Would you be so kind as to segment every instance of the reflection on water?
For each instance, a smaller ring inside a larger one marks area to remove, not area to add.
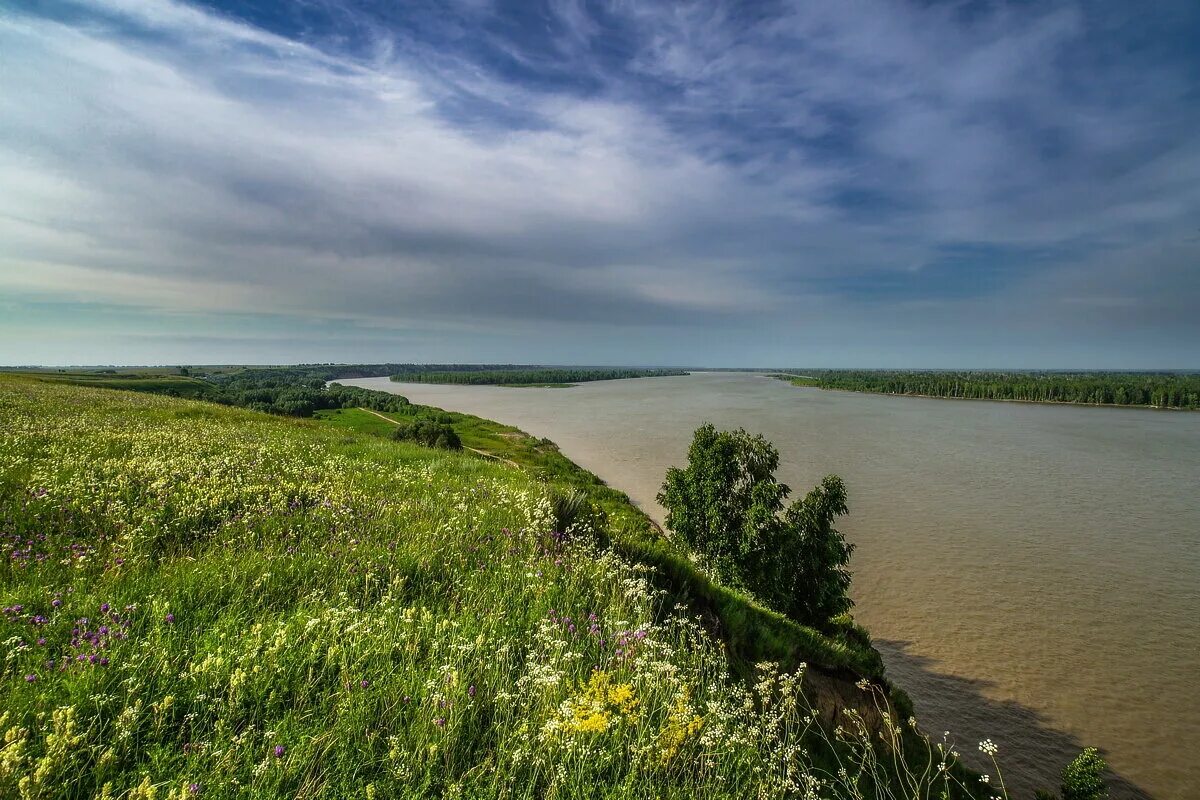
[[[556,441],[566,455],[624,491],[661,522],[662,513],[653,500],[667,466],[683,463],[692,430],[704,421],[761,432],[781,450],[781,478],[801,493],[830,471],[845,477],[852,511],[842,529],[857,546],[853,561],[856,615],[876,636],[892,677],[913,696],[926,731],[951,730],[968,754],[987,736],[1000,743],[1008,777],[1027,798],[1033,785],[1057,786],[1060,767],[1085,743],[1102,748],[1121,777],[1115,797],[1200,798],[1200,780],[1190,767],[1200,729],[1200,452],[1200,414],[887,397],[797,388],[759,375],[704,373],[686,377],[600,382],[565,390],[398,384],[379,378],[345,383],[400,392],[419,402],[497,419]]]

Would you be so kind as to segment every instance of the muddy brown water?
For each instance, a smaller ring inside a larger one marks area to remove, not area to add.
[[[403,384],[383,379],[348,380],[344,383],[402,393],[417,402],[495,419],[557,442],[565,455],[627,493],[660,523],[664,514],[653,500],[667,466],[683,464],[692,431],[704,421],[764,433],[781,451],[780,477],[798,494],[832,471],[849,484],[851,514],[840,528],[857,547],[852,561],[856,618],[870,629],[892,678],[913,696],[923,728],[940,738],[945,729],[973,759],[982,738],[995,740],[1014,797],[1029,798],[1035,785],[1057,788],[1058,771],[1085,744],[1102,748],[1117,774],[1114,797],[1200,798],[1196,765],[1200,736],[1200,413],[892,397],[792,387],[780,380],[740,373],[699,373],[684,377],[595,382],[564,390]]]

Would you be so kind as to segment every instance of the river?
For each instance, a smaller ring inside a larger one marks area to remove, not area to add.
[[[1200,797],[1195,761],[1200,737],[1200,413],[892,397],[804,388],[746,373],[695,373],[689,376],[584,383],[570,390],[402,384],[381,377],[343,383],[401,393],[416,402],[493,418],[556,441],[565,455],[627,493],[660,523],[664,515],[653,499],[669,465],[683,465],[692,431],[703,421],[762,433],[781,450],[780,477],[799,495],[829,472],[847,480],[851,513],[840,527],[856,548],[853,558],[855,615],[871,632],[892,678],[913,696],[923,728],[940,739],[943,729],[976,759],[976,742],[989,737],[1000,746],[1001,766],[1023,800],[1035,785],[1057,789],[1060,767],[1085,744],[1102,748],[1118,776],[1113,797],[1152,797],[1170,800]]]

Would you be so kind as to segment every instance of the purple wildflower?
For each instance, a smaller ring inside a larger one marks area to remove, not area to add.
[[[169,624],[173,624],[175,620],[173,613],[167,613],[165,616],[165,621]]]
[[[29,683],[36,682],[37,678],[36,674],[31,673],[25,676],[25,681]]]
[[[362,679],[360,682],[360,687],[364,689],[368,688],[370,684],[370,681],[366,679]]]
[[[285,755],[286,751],[285,747],[282,745],[276,745],[273,749],[273,753],[276,759],[281,758]]]
[[[475,684],[471,684],[468,689],[468,693],[469,697],[474,698],[477,692]]]

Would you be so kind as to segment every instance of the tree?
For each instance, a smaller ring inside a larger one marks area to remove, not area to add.
[[[1062,776],[1062,800],[1106,800],[1109,796],[1103,776],[1108,764],[1095,748],[1084,749],[1064,770]]]
[[[760,435],[753,436],[742,429],[718,432],[712,424],[705,424],[695,431],[688,453],[688,466],[683,469],[670,467],[657,499],[667,510],[666,525],[682,543],[702,556],[721,582],[747,589],[743,573],[755,550],[763,547],[770,532],[764,528],[774,523],[790,488],[776,481],[773,474],[778,464],[778,451]]]
[[[451,450],[457,450],[462,448],[460,439],[450,425],[433,420],[425,419],[420,419],[409,422],[400,423],[393,429],[392,436],[394,440],[415,442],[430,447]]]
[[[839,476],[829,475],[801,500],[791,505],[784,516],[783,532],[776,546],[772,593],[783,611],[798,619],[822,622],[850,610],[854,603],[847,597],[852,575],[847,568],[853,548],[834,527],[835,518],[848,513],[846,488]]]
[[[852,548],[832,525],[836,517],[846,513],[846,490],[839,477],[831,475],[802,499],[784,508],[790,489],[774,477],[780,454],[765,438],[744,431],[718,431],[709,423],[696,430],[688,455],[687,468],[670,468],[657,499],[667,510],[666,526],[685,545],[698,554],[719,581],[749,591],[768,605],[801,621],[819,626],[853,606],[847,595],[851,575],[846,568]]]

